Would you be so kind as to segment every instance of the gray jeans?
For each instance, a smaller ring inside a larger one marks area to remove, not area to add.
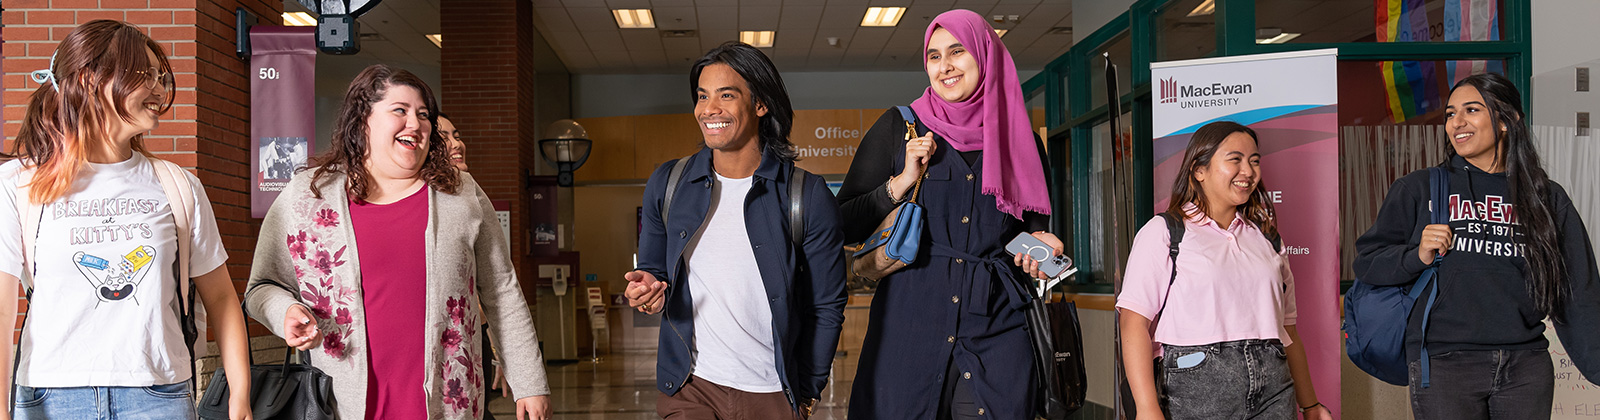
[[[1195,346],[1181,346],[1163,345],[1163,358],[1159,359],[1161,372],[1158,376],[1161,393],[1160,403],[1166,418],[1175,420],[1194,419],[1258,419],[1291,420],[1297,418],[1293,384],[1283,346],[1276,340],[1242,340]]]
[[[1419,383],[1420,365],[1415,359],[1409,362],[1410,390],[1414,418],[1421,420],[1445,419],[1456,420],[1519,419],[1550,419],[1554,388],[1553,363],[1547,349],[1532,350],[1464,350],[1447,352],[1430,356],[1430,387],[1422,388]]]

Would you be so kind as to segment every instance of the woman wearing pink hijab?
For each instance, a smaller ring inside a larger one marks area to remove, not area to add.
[[[930,87],[910,105],[909,116],[890,108],[865,135],[839,194],[847,242],[862,242],[897,205],[910,198],[916,179],[923,179],[917,201],[927,208],[921,253],[915,262],[879,281],[850,404],[849,418],[884,419],[1033,418],[1033,371],[1023,309],[1031,297],[1027,276],[1043,278],[1036,262],[1026,257],[1011,258],[1002,248],[1020,232],[1028,232],[1061,252],[1061,241],[1046,230],[1051,209],[1041,146],[1031,129],[1015,67],[1001,40],[982,17],[968,10],[952,10],[936,17],[926,31],[923,56]],[[907,116],[915,118],[917,135],[907,136]]]

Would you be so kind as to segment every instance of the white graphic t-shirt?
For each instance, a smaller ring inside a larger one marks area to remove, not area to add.
[[[177,236],[172,210],[149,159],[137,153],[127,161],[109,164],[88,164],[66,196],[44,206],[32,255],[34,287],[21,340],[16,384],[37,387],[102,386],[146,386],[187,381],[193,374],[178,315]],[[197,206],[191,210],[191,276],[200,276],[221,266],[227,260],[210,203],[197,178],[188,174]],[[17,175],[22,166],[18,160],[0,166],[0,271],[22,278],[22,229],[17,207]]]

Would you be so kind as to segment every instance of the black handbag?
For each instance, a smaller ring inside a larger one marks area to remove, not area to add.
[[[1036,411],[1038,416],[1048,420],[1064,420],[1084,405],[1086,397],[1086,375],[1082,352],[1082,334],[1075,303],[1069,301],[1057,302],[1048,302],[1043,298],[1033,298],[1026,308],[1026,320],[1034,350],[1035,375],[1038,379],[1036,387]]]
[[[253,418],[260,420],[282,419],[309,420],[335,419],[331,378],[306,362],[308,355],[302,352],[301,363],[290,362],[294,348],[290,347],[285,349],[285,360],[280,364],[252,364],[250,371],[251,397]],[[197,407],[199,418],[205,420],[225,420],[229,418],[228,403],[230,393],[224,368],[215,371]]]

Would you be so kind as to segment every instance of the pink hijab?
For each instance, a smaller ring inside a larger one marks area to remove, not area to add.
[[[1000,211],[1021,219],[1025,210],[1047,215],[1051,213],[1049,194],[1016,69],[1010,54],[984,18],[970,10],[952,10],[938,15],[927,28],[924,39],[924,50],[928,49],[927,42],[937,28],[945,28],[974,56],[981,69],[979,84],[971,97],[960,103],[947,102],[936,94],[931,86],[911,104],[920,122],[941,135],[958,151],[982,150],[983,167],[981,192],[995,197]]]

